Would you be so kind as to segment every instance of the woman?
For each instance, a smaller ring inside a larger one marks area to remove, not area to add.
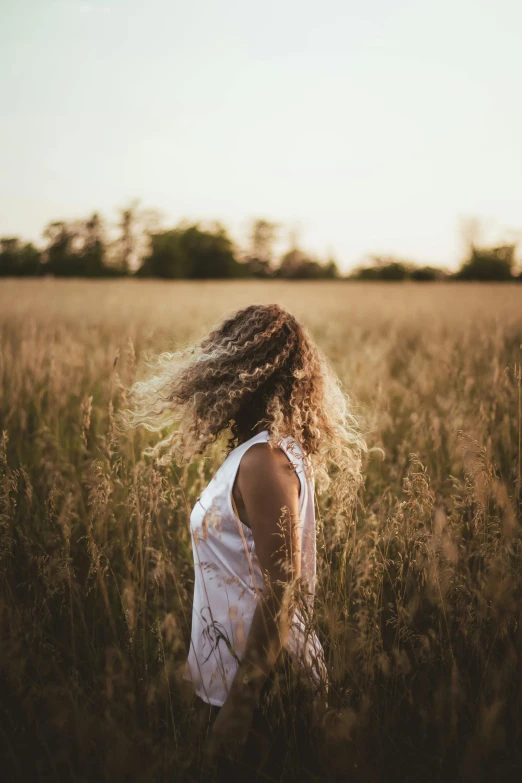
[[[315,479],[322,490],[328,485],[327,467],[336,472],[331,498],[345,513],[354,499],[360,476],[361,453],[366,447],[337,378],[301,324],[283,308],[275,304],[247,306],[214,328],[197,346],[179,354],[161,354],[155,376],[133,386],[134,408],[127,421],[158,432],[168,426],[171,433],[149,453],[190,462],[225,432],[230,434],[228,456],[197,500],[190,517],[195,571],[191,642],[184,676],[193,682],[198,699],[206,708],[213,723],[206,749],[208,759],[245,744],[255,711],[282,650],[289,654],[301,678],[315,694],[325,694],[327,683],[322,646],[311,626],[316,573]]]

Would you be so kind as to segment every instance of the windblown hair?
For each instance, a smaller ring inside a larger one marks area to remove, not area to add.
[[[327,360],[295,317],[277,304],[248,306],[220,323],[197,345],[178,353],[161,353],[148,367],[154,371],[149,379],[134,383],[129,392],[130,408],[121,415],[125,426],[141,426],[157,434],[169,428],[169,434],[146,452],[165,462],[174,457],[179,463],[188,462],[201,453],[226,430],[231,430],[230,448],[251,438],[259,425],[270,432],[270,444],[276,444],[282,437],[293,436],[311,460],[320,492],[329,484],[328,471],[335,473],[347,492],[353,496],[361,479],[361,459],[366,446],[358,421],[336,375]]]

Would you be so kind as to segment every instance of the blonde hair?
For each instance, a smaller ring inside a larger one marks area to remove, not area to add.
[[[336,374],[325,357],[296,318],[277,304],[247,306],[223,321],[196,345],[177,353],[164,352],[148,363],[151,374],[147,379],[135,383],[129,390],[130,407],[120,415],[125,427],[142,427],[159,434],[168,427],[169,434],[146,451],[164,463],[174,458],[179,463],[189,462],[199,455],[227,429],[231,431],[230,448],[251,437],[256,427],[264,424],[273,445],[286,436],[294,437],[312,461],[319,492],[324,490],[335,474],[336,494],[353,500],[361,480],[362,455],[367,449],[358,420]]]

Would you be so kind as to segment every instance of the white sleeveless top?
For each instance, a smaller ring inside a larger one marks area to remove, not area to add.
[[[192,681],[197,695],[210,704],[220,706],[225,702],[239,662],[243,655],[255,608],[264,584],[262,573],[255,551],[252,530],[238,519],[232,504],[232,490],[242,456],[253,444],[268,441],[269,431],[263,431],[232,450],[196,502],[190,517],[195,574],[190,650],[183,675],[185,679]],[[300,481],[300,506],[301,572],[306,607],[311,610],[313,606],[316,575],[316,540],[313,473],[310,462],[295,439],[288,437],[278,443],[293,464]],[[302,609],[298,607],[294,612],[286,646],[299,668],[312,685],[328,685],[323,649],[316,635],[305,622]]]

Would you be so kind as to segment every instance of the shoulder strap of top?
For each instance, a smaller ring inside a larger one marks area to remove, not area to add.
[[[303,450],[297,440],[291,436],[281,439],[277,444],[285,453],[293,467],[299,479],[301,488],[299,501],[300,503],[300,510],[302,511],[307,500],[309,492],[309,485],[310,475],[307,468],[307,461]]]

